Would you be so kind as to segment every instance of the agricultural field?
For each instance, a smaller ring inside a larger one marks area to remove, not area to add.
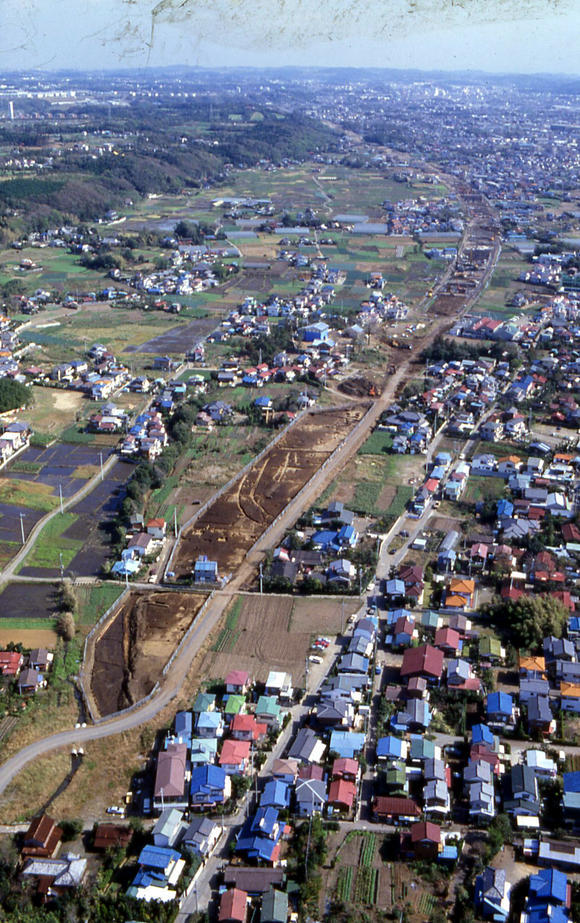
[[[518,251],[511,249],[503,249],[488,287],[477,304],[475,310],[476,314],[494,314],[504,321],[510,317],[535,312],[535,308],[531,306],[522,309],[508,306],[506,302],[518,291],[522,291],[531,295],[535,299],[546,295],[546,289],[517,281],[521,272],[530,271],[531,265]]]
[[[462,498],[465,502],[474,504],[489,499],[499,499],[505,494],[505,481],[501,478],[494,478],[474,476],[469,478],[466,490]]]
[[[290,672],[297,687],[303,680],[305,662],[313,635],[317,633],[340,633],[343,614],[341,599],[294,599],[288,596],[237,595],[228,609],[224,622],[211,651],[207,653],[201,673],[212,679],[223,679],[232,668],[247,669],[258,682],[264,682],[270,670],[278,669]],[[351,598],[344,601],[344,619],[359,608],[359,601]]]
[[[195,561],[200,554],[206,554],[211,560],[217,560],[220,574],[231,573],[242,561],[253,544],[288,503],[312,477],[363,415],[368,407],[356,404],[352,408],[311,413],[300,418],[269,451],[216,500],[185,530],[178,548],[173,567],[178,578],[189,578]]]
[[[86,292],[95,290],[103,287],[104,273],[86,269],[80,265],[78,256],[67,253],[64,249],[44,247],[46,248],[27,247],[19,251],[7,250],[0,252],[0,284],[16,278],[28,295],[40,288],[65,292],[72,288],[76,291]],[[20,270],[19,261],[29,259],[36,265],[36,269]]]
[[[420,455],[393,455],[379,454],[376,450],[383,445],[382,437],[387,434],[375,432],[362,447],[358,454],[346,467],[336,480],[332,489],[324,493],[324,503],[339,500],[359,514],[377,517],[387,514],[395,518],[403,512],[406,504],[414,492],[413,483],[422,475],[424,467],[424,458]]]
[[[383,858],[383,836],[372,832],[352,831],[346,834],[342,831],[329,837],[329,857],[331,869],[325,881],[326,889],[322,896],[321,908],[332,902],[338,911],[348,908],[357,922],[365,920],[374,923],[384,919],[386,914],[405,911],[409,923],[422,923],[429,918],[431,911],[442,899],[435,894],[435,886],[421,881],[413,868],[400,862],[392,863]],[[446,887],[443,881],[438,887]]]
[[[63,514],[59,514],[49,522],[19,569],[20,576],[53,578],[60,576],[61,556],[64,575],[70,577],[99,576],[109,553],[108,527],[124,497],[124,486],[132,470],[131,463],[118,460],[91,492]]]
[[[147,594],[131,593],[93,642],[91,683],[90,692],[97,714],[107,715],[133,704],[146,696],[161,677],[163,668],[204,603],[206,597],[202,594],[152,592]]]

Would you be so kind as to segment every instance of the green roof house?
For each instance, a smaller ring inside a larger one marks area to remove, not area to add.
[[[199,692],[195,700],[192,709],[193,713],[198,713],[215,710],[216,696],[212,694]]]
[[[506,655],[505,649],[501,647],[501,642],[496,637],[484,636],[479,639],[479,657],[494,662],[499,662],[504,660]]]
[[[224,711],[226,718],[233,718],[234,716],[243,712],[247,701],[243,695],[234,694],[230,694],[227,699]]]
[[[270,726],[278,726],[280,722],[281,707],[274,696],[260,696],[255,709],[255,713],[256,717],[259,721],[264,722]]]
[[[288,916],[288,897],[287,893],[282,891],[272,889],[265,893],[263,897],[260,918],[260,923],[286,923]]]

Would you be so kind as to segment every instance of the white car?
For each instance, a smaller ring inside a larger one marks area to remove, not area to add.
[[[320,664],[324,663],[323,662],[323,658],[319,656],[315,655],[310,655],[309,657],[309,661],[313,663]]]

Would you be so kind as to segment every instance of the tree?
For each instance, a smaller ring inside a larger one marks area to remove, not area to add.
[[[544,637],[551,635],[561,637],[569,615],[567,608],[558,600],[546,594],[532,596],[523,596],[516,601],[497,599],[483,609],[490,619],[517,649],[533,649],[540,645]]]
[[[76,633],[76,626],[73,613],[70,611],[63,611],[58,615],[57,622],[57,630],[59,635],[67,642],[71,641],[74,637]]]
[[[4,378],[0,378],[0,414],[23,406],[27,406],[31,401],[31,395],[29,389],[24,385],[12,379]]]

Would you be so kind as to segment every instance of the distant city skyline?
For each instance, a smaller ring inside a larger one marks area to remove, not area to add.
[[[2,33],[0,37],[0,68],[4,70],[112,69],[171,65],[264,67],[290,65],[413,68],[425,70],[480,70],[492,73],[558,73],[579,74],[580,9],[574,0],[158,0],[59,0],[58,5],[47,0],[2,0]]]

